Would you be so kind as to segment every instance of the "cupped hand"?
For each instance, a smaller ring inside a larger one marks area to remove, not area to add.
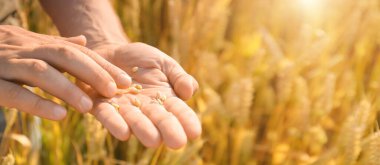
[[[103,96],[110,97],[115,96],[117,89],[115,81],[119,87],[126,87],[130,85],[131,81],[128,75],[123,71],[110,63],[96,53],[84,47],[86,43],[86,38],[82,36],[69,38],[57,37],[39,34],[27,31],[21,28],[13,26],[1,25],[0,28],[0,105],[8,107],[16,108],[22,111],[45,118],[53,120],[59,120],[64,118],[66,114],[66,109],[53,102],[38,96],[19,85],[23,85],[35,86],[61,99],[74,107],[81,112],[86,112],[92,109],[93,103],[89,96],[74,84],[67,79],[60,71],[67,72],[89,85]]]
[[[95,95],[94,108],[91,112],[115,137],[121,140],[126,140],[132,132],[146,147],[157,147],[163,141],[169,148],[179,148],[185,145],[188,139],[193,139],[198,137],[201,133],[201,124],[196,114],[183,100],[189,99],[198,88],[198,84],[194,78],[185,72],[181,66],[172,58],[155,48],[142,43],[133,43],[125,45],[117,46],[113,45],[95,49],[98,53],[102,55],[108,60],[128,73],[133,78],[133,84],[137,84],[142,86],[142,90],[139,92],[132,91],[127,93],[118,95],[111,99],[105,99]],[[120,108],[116,108],[110,104],[117,104]]]

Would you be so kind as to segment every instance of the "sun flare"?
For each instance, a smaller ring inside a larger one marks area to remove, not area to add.
[[[316,12],[320,12],[322,5],[322,0],[298,0],[298,4],[301,9],[306,11],[307,12],[311,12],[315,13]]]

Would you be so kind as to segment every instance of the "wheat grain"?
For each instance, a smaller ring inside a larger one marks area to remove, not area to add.
[[[140,90],[144,89],[141,87],[143,86],[139,84],[135,84],[134,87],[139,90]]]
[[[137,107],[141,107],[141,102],[138,98],[134,98],[132,101],[132,105],[136,106]]]
[[[135,73],[139,70],[139,67],[136,67],[136,66],[132,68],[132,72]]]

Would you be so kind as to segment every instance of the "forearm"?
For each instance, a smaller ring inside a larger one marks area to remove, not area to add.
[[[87,47],[92,48],[97,47],[101,45],[118,44],[122,44],[127,42],[128,40],[125,34],[122,29],[120,22],[117,17],[113,10],[112,6],[108,0],[40,0],[41,5],[50,16],[57,27],[61,35],[67,37],[81,35],[85,35],[87,39]]]

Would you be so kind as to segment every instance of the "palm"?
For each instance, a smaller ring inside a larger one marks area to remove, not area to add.
[[[168,56],[154,48],[143,44],[131,44],[127,46],[122,46],[109,52],[115,53],[110,55],[108,60],[128,73],[133,79],[133,84],[140,84],[143,88],[138,94],[126,93],[115,96],[111,100],[100,97],[95,97],[96,102],[94,110],[92,112],[101,123],[116,137],[122,140],[126,140],[130,133],[129,127],[143,144],[149,147],[155,147],[160,144],[161,138],[170,148],[177,148],[183,146],[186,142],[187,138],[194,138],[200,135],[201,130],[199,120],[191,108],[186,105],[178,96],[183,99],[188,99],[198,87],[197,82],[190,76],[172,59]],[[165,96],[167,98],[161,105],[156,100],[157,95]],[[120,108],[118,113],[110,104],[110,102],[116,103]],[[140,102],[142,106],[135,105]]]

